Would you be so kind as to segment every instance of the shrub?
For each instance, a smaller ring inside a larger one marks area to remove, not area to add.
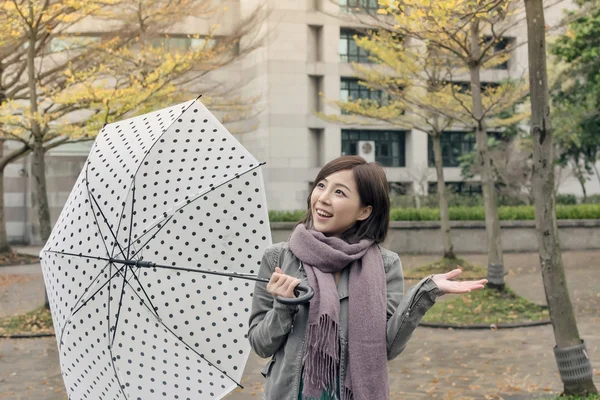
[[[556,199],[556,204],[565,205],[572,205],[577,204],[577,197],[573,194],[557,194]]]
[[[269,220],[272,222],[297,222],[301,220],[305,213],[305,210],[282,211],[278,211],[269,211]]]
[[[587,198],[585,202],[585,204],[600,204],[600,194],[592,194],[594,195],[587,196]]]
[[[393,208],[390,212],[390,221],[440,221],[439,209],[430,207],[416,208],[410,207],[408,208]],[[557,219],[600,219],[600,204],[581,204],[577,205],[557,205],[556,209]],[[535,220],[534,206],[505,206],[498,209],[500,220]],[[481,221],[485,220],[485,209],[481,206],[476,207],[450,207],[449,212],[450,220],[467,221]],[[269,217],[271,222],[298,222],[304,215],[304,210],[296,210],[294,211],[269,211]]]

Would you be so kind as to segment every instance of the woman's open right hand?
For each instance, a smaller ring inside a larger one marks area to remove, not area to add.
[[[285,274],[283,272],[279,267],[276,267],[275,271],[272,275],[268,284],[266,288],[269,293],[274,297],[295,298],[294,290],[301,280]]]

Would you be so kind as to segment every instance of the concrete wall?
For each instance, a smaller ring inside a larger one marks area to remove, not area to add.
[[[434,221],[429,222],[391,222],[387,238],[383,245],[387,248],[400,254],[440,254],[443,249],[439,223]],[[600,249],[600,220],[558,220],[561,250],[583,250]],[[487,242],[484,221],[451,221],[453,241],[456,253],[485,253],[487,249]],[[538,250],[535,228],[535,221],[502,221],[502,244],[505,252],[534,252]],[[273,242],[286,241],[293,228],[294,223],[271,223]]]

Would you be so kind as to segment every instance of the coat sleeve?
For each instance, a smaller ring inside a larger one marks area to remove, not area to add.
[[[272,356],[286,340],[288,334],[291,330],[293,325],[293,318],[298,309],[298,306],[292,306],[284,305],[276,301],[266,290],[266,283],[261,282],[257,282],[254,289],[249,325],[248,337],[252,348],[260,357],[266,358]],[[282,251],[281,244],[277,244],[268,248],[264,253],[259,270],[258,277],[260,278],[269,279],[277,265],[279,253]]]
[[[399,256],[394,253],[389,257],[389,268],[386,267],[387,309],[387,356],[389,361],[398,356],[405,348],[409,340],[424,314],[434,305],[437,298],[444,294],[429,277],[423,279],[406,293],[404,293],[404,281],[401,263]]]

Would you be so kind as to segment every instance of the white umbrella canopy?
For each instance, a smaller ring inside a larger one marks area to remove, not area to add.
[[[260,164],[197,99],[179,105],[105,126],[99,135],[69,198],[40,256],[58,343],[63,377],[70,399],[152,399],[166,397],[177,399],[219,399],[238,386],[250,351],[246,335],[252,294],[263,250],[272,243]]]

